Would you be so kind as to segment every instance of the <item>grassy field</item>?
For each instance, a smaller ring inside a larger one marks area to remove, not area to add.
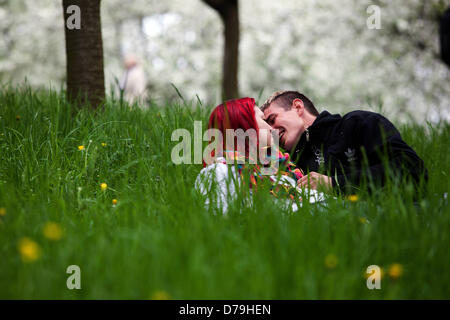
[[[50,92],[36,94],[28,89],[18,90],[2,90],[0,94],[0,299],[9,299],[359,299],[450,298],[450,237],[450,212],[446,198],[450,182],[450,124],[421,126],[413,124],[398,126],[404,138],[424,160],[430,175],[427,197],[415,203],[412,189],[395,187],[369,196],[361,193],[356,202],[340,197],[329,200],[326,208],[309,204],[297,212],[280,212],[277,202],[269,194],[255,193],[254,207],[231,208],[227,218],[214,214],[203,207],[203,200],[192,187],[201,165],[173,165],[170,155],[175,142],[171,142],[172,131],[178,127],[193,130],[193,120],[206,120],[211,108],[179,105],[152,106],[146,111],[124,107],[116,101],[110,101],[99,115],[84,111],[72,117],[72,107],[58,94]],[[366,267],[374,264],[383,268],[381,290],[367,290],[365,276]],[[68,290],[66,267],[77,264],[81,269],[81,290]]]

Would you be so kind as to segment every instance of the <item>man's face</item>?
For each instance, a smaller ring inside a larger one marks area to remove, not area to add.
[[[288,151],[295,147],[301,135],[305,130],[305,126],[303,118],[301,117],[303,110],[300,110],[294,107],[288,110],[286,110],[275,102],[273,102],[269,107],[264,110],[264,116],[267,123],[272,126],[273,129],[279,129],[280,145]]]

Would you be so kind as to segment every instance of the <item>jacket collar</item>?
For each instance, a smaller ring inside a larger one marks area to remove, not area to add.
[[[331,127],[342,118],[339,114],[331,114],[325,110],[319,114],[313,123],[304,131],[299,140],[294,150],[294,153],[304,148],[305,145],[309,143],[316,144],[322,144],[325,139],[328,135]]]

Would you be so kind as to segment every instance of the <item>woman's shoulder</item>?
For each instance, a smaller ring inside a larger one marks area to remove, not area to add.
[[[216,162],[208,165],[200,171],[196,179],[195,184],[195,188],[205,195],[211,192],[217,192],[223,198],[221,202],[224,202],[227,194],[235,194],[235,190],[234,181],[237,181],[239,183],[238,175],[236,170],[234,166],[228,165],[219,159]]]
[[[220,182],[226,181],[230,175],[236,176],[236,170],[234,166],[226,164],[225,158],[217,158],[214,163],[212,163],[201,169],[201,170],[197,176],[196,181],[196,186],[207,183],[208,184],[212,183],[213,181]]]
[[[218,178],[226,177],[228,174],[228,167],[226,163],[224,158],[217,158],[214,163],[212,163],[203,168],[199,173],[199,176],[210,176],[214,175]]]

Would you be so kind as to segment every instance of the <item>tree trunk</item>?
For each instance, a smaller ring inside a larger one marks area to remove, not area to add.
[[[67,93],[70,100],[80,103],[89,103],[93,108],[97,108],[105,97],[104,70],[102,38],[100,11],[100,0],[63,0],[64,17],[66,44],[67,70]],[[72,5],[77,5],[81,10],[81,29],[77,29],[69,30],[66,24],[67,19],[72,15],[67,13],[67,8]]]
[[[239,19],[238,0],[203,0],[206,3],[218,12],[224,25],[224,42],[223,65],[222,94],[222,98],[226,100],[238,97],[239,93],[238,88],[238,68],[239,46]]]
[[[440,26],[439,30],[440,36],[440,43],[441,59],[446,63],[449,68],[450,66],[450,6],[444,13],[440,20]]]

